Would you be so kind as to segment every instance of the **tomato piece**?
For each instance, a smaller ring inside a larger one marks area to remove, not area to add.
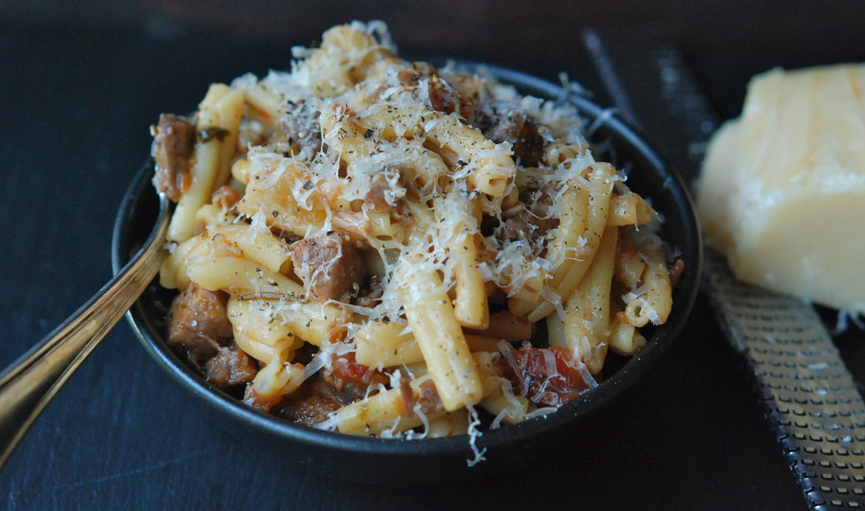
[[[507,355],[501,359],[503,374],[512,383],[515,394],[525,397],[538,404],[558,407],[567,402],[574,399],[590,387],[583,377],[577,366],[578,362],[574,362],[570,351],[562,347],[542,349],[525,346],[509,352],[512,356]]]
[[[389,378],[380,371],[358,363],[356,361],[354,353],[349,353],[334,359],[330,371],[337,384],[337,388],[342,388],[344,384],[348,383],[369,385],[379,383],[385,384],[389,382]]]

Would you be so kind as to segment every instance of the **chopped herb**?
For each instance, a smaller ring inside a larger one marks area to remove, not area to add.
[[[230,133],[228,130],[218,127],[209,127],[199,131],[199,137],[201,143],[206,143],[214,139],[218,139],[221,143]]]

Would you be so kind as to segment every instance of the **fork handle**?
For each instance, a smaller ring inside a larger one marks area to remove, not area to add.
[[[165,257],[163,242],[168,226],[168,199],[160,193],[160,209],[157,223],[145,244],[128,264],[68,319],[3,371],[0,375],[0,470],[32,424],[65,382],[135,301],[155,276]]]

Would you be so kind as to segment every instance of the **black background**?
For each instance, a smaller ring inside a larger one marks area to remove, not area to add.
[[[521,2],[430,2],[419,5],[294,2],[185,2],[33,2],[23,6],[0,3],[0,240],[0,317],[6,329],[0,348],[0,366],[6,366],[63,320],[111,278],[109,252],[114,215],[133,173],[149,155],[149,127],[161,112],[192,112],[211,82],[288,67],[292,44],[308,44],[333,22],[380,17],[389,22],[402,52],[489,61],[556,81],[559,70],[597,92],[596,101],[607,102],[578,34],[590,25],[609,33],[642,31],[677,43],[720,119],[738,115],[749,76],[775,65],[795,66],[865,59],[865,37],[860,29],[865,3],[856,1],[768,3],[757,8],[734,7],[716,0],[699,8],[674,2],[541,3],[531,9]],[[398,474],[385,486],[339,483],[306,473],[291,464],[292,453],[253,448],[220,429],[147,356],[124,320],[102,343],[50,405],[0,475],[0,510],[77,509],[426,509],[431,507],[497,509],[805,509],[803,498],[741,370],[739,359],[720,333],[702,294],[678,344],[638,385],[573,431],[563,448],[531,467],[482,481],[417,488],[401,487]],[[853,373],[861,372],[863,334],[851,331],[838,343]]]

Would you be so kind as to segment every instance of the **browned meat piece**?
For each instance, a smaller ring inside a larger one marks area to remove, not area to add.
[[[154,139],[151,151],[156,163],[156,171],[154,179],[154,184],[158,190],[165,193],[172,201],[178,201],[183,193],[187,191],[192,183],[192,178],[189,161],[194,149],[195,139],[195,128],[186,118],[170,114],[162,114],[155,129],[151,128],[154,135]]]
[[[389,381],[388,377],[379,371],[356,363],[353,353],[335,359],[330,368],[323,371],[304,383],[294,392],[284,397],[281,403],[272,409],[272,413],[291,421],[311,426],[324,421],[329,413],[364,397],[371,385],[384,384]]]
[[[224,390],[251,382],[257,373],[257,365],[251,357],[237,346],[236,342],[231,342],[229,347],[220,347],[217,354],[205,364],[205,375],[209,381],[219,388]]]
[[[424,414],[428,414],[440,411],[443,409],[443,404],[437,391],[437,389],[434,381],[430,379],[420,384],[418,400],[420,412]]]
[[[364,198],[364,202],[370,205],[373,210],[379,212],[387,212],[401,203],[403,198],[406,194],[407,186],[398,168],[392,165],[388,165],[380,172],[371,177],[370,184],[370,190]]]
[[[428,80],[428,95],[433,109],[446,114],[450,114],[456,111],[462,116],[467,118],[472,115],[474,109],[471,101],[467,101],[460,92],[456,90],[449,84],[441,79],[436,69],[425,62],[414,62],[410,68],[405,68],[398,73],[397,78],[403,85],[416,86],[423,80]]]
[[[388,165],[380,172],[374,175],[370,181],[370,189],[364,198],[364,202],[374,211],[382,213],[390,213],[392,220],[397,222],[406,227],[413,223],[412,212],[403,198],[407,197],[412,200],[418,200],[417,191],[406,183],[399,169],[393,165]]]
[[[304,383],[294,392],[283,397],[281,402],[269,409],[271,413],[291,421],[311,426],[326,420],[328,414],[337,410],[368,395],[375,395],[379,386],[389,382],[389,377],[382,372],[357,363],[352,354],[335,359],[330,369],[323,371]],[[426,414],[441,411],[443,407],[433,380],[428,381],[421,385],[419,395],[415,400],[408,379],[401,379],[402,408],[401,413],[407,416],[414,413],[413,407],[420,402],[420,411]],[[245,403],[262,408],[251,392],[247,390]]]
[[[227,315],[227,305],[228,295],[221,291],[214,293],[203,288],[192,282],[186,290],[176,297],[169,312],[167,344],[179,353],[188,357],[200,369],[219,352],[220,347],[228,346],[233,339],[232,327]]]
[[[290,421],[310,426],[317,424],[326,420],[328,414],[352,402],[344,398],[333,386],[322,380],[311,382],[306,382],[292,394],[285,396],[280,404],[272,410],[274,414]]]
[[[251,125],[242,122],[238,131],[237,148],[238,155],[246,155],[249,147],[252,146],[261,145],[266,144],[272,132],[270,131],[262,131],[258,129],[254,129]]]
[[[500,238],[508,239],[512,241],[524,238],[534,243],[544,235],[547,231],[555,226],[556,222],[554,219],[547,219],[539,218],[528,209],[524,209],[517,214],[507,219],[504,223],[500,232]]]
[[[546,218],[553,203],[552,197],[543,190],[537,190],[531,193],[521,192],[521,199],[526,199],[530,206],[523,202],[505,211],[502,216],[505,220],[497,234],[499,238],[513,241],[523,238],[535,243],[549,231],[558,225],[558,219],[552,218]]]
[[[515,159],[518,159],[520,164],[525,167],[536,167],[543,159],[545,142],[534,122],[521,113],[514,113],[500,118],[485,134],[489,138],[497,143],[508,142],[512,144]]]
[[[328,236],[311,236],[295,242],[291,247],[294,270],[304,283],[307,289],[322,302],[329,300],[349,301],[350,295],[358,291],[366,273],[366,267],[362,251],[349,239],[332,231]]]

